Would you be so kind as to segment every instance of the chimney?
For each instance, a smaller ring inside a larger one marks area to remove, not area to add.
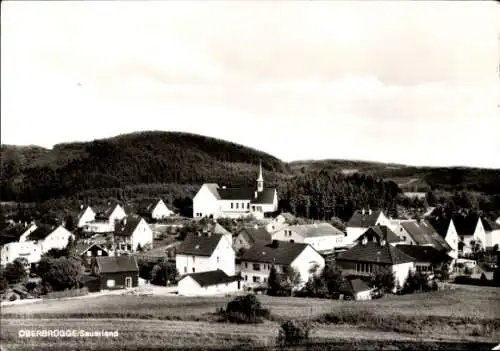
[[[278,240],[274,239],[272,242],[272,246],[273,248],[277,248],[279,245]]]

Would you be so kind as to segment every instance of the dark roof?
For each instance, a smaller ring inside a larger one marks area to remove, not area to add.
[[[389,264],[393,265],[403,263],[416,261],[415,259],[389,244],[382,246],[374,242],[368,242],[365,244],[358,244],[350,249],[340,254],[339,255],[336,260],[339,261],[345,260],[346,261],[362,262],[377,263]]]
[[[447,234],[448,230],[450,226],[451,220],[443,217],[439,218],[433,217],[435,218],[431,218],[430,223],[432,226],[441,237],[445,238]]]
[[[176,252],[177,254],[199,256],[210,256],[212,255],[223,236],[222,234],[217,234],[208,232],[206,233],[195,233],[197,234],[190,233],[188,234],[182,244],[178,247]]]
[[[432,226],[429,222],[425,221],[417,222],[419,221],[406,221],[400,223],[401,225],[416,243],[418,245],[430,245],[434,246],[437,250],[451,250],[451,248],[447,242],[442,238]]]
[[[453,217],[453,220],[457,234],[461,236],[466,235],[473,235],[476,229],[479,220],[479,216],[472,214],[465,216],[459,214]]]
[[[245,232],[252,243],[261,242],[268,242],[272,241],[272,239],[271,235],[266,229],[262,227],[257,227],[259,228],[245,228],[240,232]]]
[[[253,204],[272,204],[274,200],[275,190],[276,189],[271,189],[267,188],[269,189],[263,189],[263,191],[257,193],[257,197],[252,199],[251,202]]]
[[[440,251],[431,246],[409,245],[397,245],[396,247],[403,252],[409,256],[415,258],[419,262],[428,262],[436,264],[446,261],[449,257],[442,251]]]
[[[139,224],[142,219],[143,218],[139,217],[128,216],[121,220],[115,227],[115,232],[114,232],[116,236],[131,237],[133,233]]]
[[[101,256],[96,258],[96,262],[98,266],[100,273],[105,273],[128,272],[138,272],[139,270],[136,258],[135,256]]]
[[[391,229],[386,226],[384,226],[377,225],[369,228],[356,240],[360,241],[362,237],[367,237],[369,241],[374,236],[378,238],[378,239],[379,244],[381,240],[384,240],[389,243],[395,243],[403,241],[400,237],[395,234]]]
[[[288,212],[284,212],[282,213],[281,213],[277,216],[281,216],[287,221],[293,221],[297,218],[294,215]]]
[[[344,233],[330,224],[328,223],[316,223],[312,224],[294,225],[285,228],[294,231],[304,237],[313,237],[328,236],[333,235],[335,236],[344,235]]]
[[[30,240],[43,240],[58,228],[57,226],[53,226],[43,225],[42,224],[37,226],[37,227],[34,231],[30,233],[26,239],[27,241]]]
[[[349,293],[355,293],[372,290],[368,284],[361,279],[357,278],[353,278],[355,279],[347,279],[343,281],[341,285],[340,292]]]
[[[377,225],[376,224],[376,222],[382,211],[372,211],[371,215],[368,210],[363,215],[362,211],[356,211],[351,218],[347,224],[348,227],[366,228]]]
[[[224,271],[220,270],[215,270],[213,271],[202,272],[189,274],[185,275],[188,276],[195,280],[201,287],[209,286],[237,281],[239,276],[228,276]]]
[[[309,245],[304,243],[293,243],[275,240],[271,243],[257,243],[248,249],[241,257],[242,261],[270,263],[285,265],[291,264],[304,250]]]
[[[217,189],[220,199],[227,200],[250,200],[252,204],[267,204],[272,203],[274,199],[275,189],[266,188],[262,192],[258,192],[256,198],[255,195],[256,189],[248,187],[243,187],[221,188],[220,187]]]
[[[26,224],[16,224],[3,228],[3,229],[0,233],[0,245],[2,245],[13,242],[18,242],[21,236],[30,228],[32,224],[24,225]]]
[[[500,230],[500,225],[494,221],[486,218],[481,218],[482,220],[483,226],[485,230],[485,231],[489,231]]]

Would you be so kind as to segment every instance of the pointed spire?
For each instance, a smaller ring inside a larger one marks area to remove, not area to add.
[[[263,181],[262,168],[262,164],[260,160],[259,169],[259,175],[257,181],[263,182],[261,181]]]

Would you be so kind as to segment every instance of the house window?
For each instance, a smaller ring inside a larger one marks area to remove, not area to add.
[[[243,242],[240,238],[239,240],[239,243],[242,244],[243,244]]]
[[[217,263],[219,263],[219,257],[217,257]]]
[[[267,278],[265,276],[263,279],[264,284],[265,283],[267,282]]]
[[[192,256],[192,260],[194,264],[195,261],[195,256]]]
[[[187,273],[187,267],[185,265],[184,269],[184,273]]]
[[[256,207],[254,206],[252,206],[252,211],[255,211],[256,209]]]
[[[89,258],[92,254],[92,252],[91,251],[87,251],[87,255]]]
[[[101,256],[102,254],[102,250],[98,250],[97,254],[99,255],[97,256]]]
[[[241,203],[241,208],[244,209],[245,208],[244,203]]]
[[[236,203],[236,209],[240,208],[239,207],[239,203]]]
[[[260,277],[256,276],[253,277],[253,282],[256,283],[260,282]]]
[[[254,263],[253,266],[253,270],[256,271],[260,271],[260,264],[256,263]]]
[[[108,288],[111,288],[115,286],[115,280],[110,280],[112,279],[108,280],[107,280],[106,284]]]
[[[230,205],[231,209],[233,209],[233,205],[232,201]]]
[[[192,270],[193,274],[195,271],[195,267],[193,267]]]
[[[249,280],[246,278],[248,278],[246,274],[244,277],[245,282],[246,281]]]
[[[294,243],[294,240],[292,239],[291,238],[290,243]]]
[[[248,264],[249,263],[245,262],[245,268],[248,268]]]
[[[247,203],[247,209],[251,208],[250,207],[250,203]]]

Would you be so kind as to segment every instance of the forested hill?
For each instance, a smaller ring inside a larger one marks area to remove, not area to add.
[[[192,134],[176,132],[142,132],[89,142],[58,144],[51,150],[35,147],[23,147],[2,145],[1,154],[2,163],[1,168],[2,179],[1,186],[2,201],[18,200],[23,201],[39,201],[61,197],[71,197],[81,192],[91,189],[122,188],[133,185],[154,183],[199,184],[206,182],[216,182],[220,184],[243,185],[254,184],[257,175],[259,162],[262,162],[266,179],[271,185],[290,173],[289,166],[277,158],[263,152],[230,142]]]

